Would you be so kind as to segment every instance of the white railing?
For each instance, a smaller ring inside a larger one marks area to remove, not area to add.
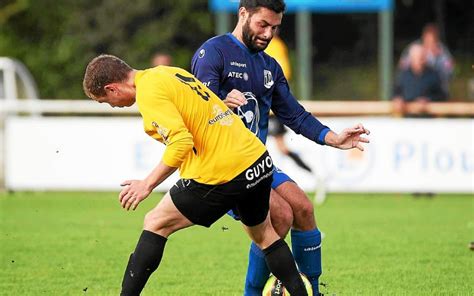
[[[28,114],[41,114],[43,113],[54,114],[134,114],[138,115],[138,110],[136,106],[125,108],[112,108],[107,104],[100,104],[91,100],[45,100],[10,100],[0,101],[0,113],[7,114],[27,113]],[[316,115],[321,116],[389,116],[393,114],[392,105],[390,101],[300,101],[301,104],[309,111]],[[427,113],[434,116],[457,116],[474,117],[474,102],[447,102],[445,103],[429,103],[427,109]],[[407,107],[408,112],[412,108],[410,104]]]

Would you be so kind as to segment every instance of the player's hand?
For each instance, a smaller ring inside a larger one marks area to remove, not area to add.
[[[333,141],[333,143],[328,143],[333,146],[340,149],[349,149],[356,148],[360,150],[360,151],[364,151],[364,148],[361,143],[367,143],[371,142],[366,138],[360,136],[364,134],[369,135],[370,131],[361,124],[357,124],[355,127],[349,128],[344,129],[341,133],[337,135]]]
[[[239,91],[235,89],[232,90],[232,91],[228,93],[226,97],[223,101],[228,108],[233,109],[243,105],[247,104],[247,100],[242,92]]]
[[[135,210],[140,202],[146,198],[151,192],[147,183],[143,180],[127,180],[123,182],[122,181],[121,186],[126,186],[122,190],[119,195],[119,201],[122,207],[128,211],[130,209]]]

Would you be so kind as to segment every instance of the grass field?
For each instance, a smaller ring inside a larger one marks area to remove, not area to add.
[[[332,194],[324,205],[316,208],[319,226],[324,233],[322,291],[330,295],[474,295],[474,251],[468,250],[468,243],[474,239],[474,197],[463,195],[441,195],[431,199],[414,198],[409,195],[378,195]],[[143,203],[136,212],[123,212],[117,201],[117,193],[71,193],[49,192],[41,193],[20,192],[0,195],[0,295],[118,295],[123,269],[140,233],[144,213],[158,202],[160,194],[155,194]],[[161,266],[150,280],[142,295],[242,295],[249,241],[238,224],[225,216],[209,229],[198,227],[187,229],[170,237]]]

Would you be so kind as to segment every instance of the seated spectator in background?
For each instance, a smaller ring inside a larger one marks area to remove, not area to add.
[[[417,44],[422,45],[426,52],[426,58],[427,64],[437,72],[440,78],[442,84],[442,88],[446,97],[449,97],[449,82],[453,73],[454,61],[448,49],[440,40],[438,27],[432,23],[428,23],[423,29],[421,38],[411,43],[402,53],[399,63],[399,67],[402,71],[410,67],[410,58],[408,52],[412,45]]]
[[[426,107],[428,102],[433,101],[437,102],[446,100],[445,92],[442,89],[441,81],[436,71],[427,65],[426,60],[426,50],[421,44],[413,44],[409,50],[409,68],[400,70],[399,72],[394,91],[393,104],[395,115],[402,116],[406,114],[406,102],[414,102],[414,109],[411,110],[412,115],[424,115],[426,112]]]
[[[162,65],[165,66],[170,66],[172,63],[172,58],[170,54],[162,52],[158,52],[154,54],[152,58],[151,63],[154,67]]]

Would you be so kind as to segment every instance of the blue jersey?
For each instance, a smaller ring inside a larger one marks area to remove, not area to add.
[[[259,137],[262,142],[266,142],[270,109],[279,118],[281,122],[293,130],[296,134],[301,134],[307,138],[320,144],[324,144],[324,137],[330,129],[321,123],[301,106],[290,91],[288,83],[284,76],[281,68],[274,58],[263,52],[252,52],[230,33],[209,39],[195,53],[192,60],[192,73],[222,99],[225,99],[229,92],[236,89],[243,93],[247,99],[247,104],[240,107],[233,111],[238,114],[250,130]]]

